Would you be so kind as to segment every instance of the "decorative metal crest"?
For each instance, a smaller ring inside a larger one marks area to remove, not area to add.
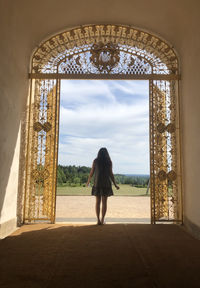
[[[97,44],[94,44],[91,48],[91,55],[90,60],[97,69],[98,69],[100,73],[103,73],[105,71],[108,73],[117,65],[120,60],[119,52],[117,49],[117,45],[115,45],[111,43],[104,44],[100,42],[97,46]]]

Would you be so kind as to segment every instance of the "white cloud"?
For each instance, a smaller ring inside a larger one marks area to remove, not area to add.
[[[94,136],[96,135],[100,136],[103,130],[104,135],[107,134],[113,134],[114,132],[127,133],[132,133],[134,132],[140,134],[144,132],[145,125],[146,123],[148,128],[148,105],[142,100],[141,105],[129,105],[111,104],[104,107],[94,107],[94,104],[83,105],[79,107],[75,110],[67,109],[61,106],[60,115],[61,120],[60,131],[62,135],[66,134],[70,134],[76,136],[84,136],[89,134]]]
[[[125,80],[121,80],[119,81],[115,81],[113,84],[114,88],[126,93],[133,95],[133,94],[138,95],[142,95],[140,96],[146,95],[148,87],[147,82],[148,81],[139,81]]]
[[[115,97],[112,92],[108,85],[104,81],[94,80],[86,80],[88,81],[80,80],[68,80],[66,81],[62,81],[61,92],[61,100],[63,101],[63,105],[76,104],[87,104],[90,102],[94,102],[95,100],[96,105],[99,101],[102,102],[115,102]]]
[[[59,163],[65,165],[85,165],[90,166],[100,147],[107,147],[113,160],[114,171],[117,173],[149,173],[149,142],[148,133],[149,121],[148,116],[149,110],[148,95],[148,86],[146,82],[142,81],[121,81],[119,86],[119,81],[82,81],[81,85],[75,81],[67,81],[66,87],[62,81],[61,107],[60,114],[60,133],[59,156]],[[142,92],[140,101],[132,101],[129,105],[124,103],[122,105],[115,95],[114,92],[121,92],[120,97],[124,97],[132,91],[133,98],[138,88],[137,95]],[[79,101],[72,102],[75,97]],[[67,90],[71,96],[65,94]],[[81,94],[81,88],[83,93]]]

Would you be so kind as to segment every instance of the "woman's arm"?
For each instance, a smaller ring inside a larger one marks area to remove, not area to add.
[[[116,184],[114,176],[112,169],[112,164],[111,162],[110,171],[110,177],[113,183],[117,190],[121,188]]]
[[[95,169],[95,161],[93,161],[92,167],[90,172],[86,186],[89,186],[90,182],[91,179],[94,173]]]

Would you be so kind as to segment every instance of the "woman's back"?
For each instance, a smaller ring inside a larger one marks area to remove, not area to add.
[[[111,170],[111,162],[105,161],[103,162],[96,158],[94,161],[95,169],[94,183],[94,187],[103,188],[110,188],[111,186],[110,172]]]

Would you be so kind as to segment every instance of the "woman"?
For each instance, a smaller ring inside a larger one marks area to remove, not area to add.
[[[87,185],[88,186],[93,175],[94,174],[95,174],[94,179],[94,184],[92,188],[92,195],[96,196],[96,208],[97,224],[99,225],[104,224],[104,220],[107,209],[107,197],[113,195],[112,185],[112,181],[117,190],[120,187],[116,184],[112,169],[112,162],[110,158],[109,154],[106,148],[101,148],[98,153],[97,157],[93,162],[92,168],[90,172],[88,180]],[[102,216],[100,221],[100,204],[102,201]]]

